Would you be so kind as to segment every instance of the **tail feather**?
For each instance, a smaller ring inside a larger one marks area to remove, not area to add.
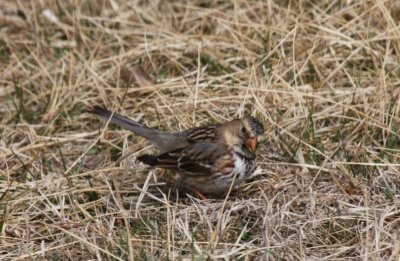
[[[187,143],[187,141],[182,137],[169,133],[150,128],[130,119],[126,117],[108,110],[99,106],[95,106],[86,112],[97,116],[105,120],[110,120],[110,122],[119,126],[145,138],[151,142],[157,148],[162,152],[177,148]]]
[[[148,139],[152,138],[152,136],[156,135],[160,132],[156,130],[145,126],[139,123],[119,114],[113,112],[101,107],[96,106],[91,109],[88,112],[97,116],[105,120],[111,120],[109,121],[123,128],[131,131],[135,133]]]

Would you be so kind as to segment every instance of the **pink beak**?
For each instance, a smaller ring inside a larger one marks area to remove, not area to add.
[[[256,138],[249,138],[246,143],[247,148],[252,152],[255,153],[256,149],[257,149],[258,143]]]

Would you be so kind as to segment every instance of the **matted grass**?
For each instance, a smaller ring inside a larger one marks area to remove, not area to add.
[[[37,1],[0,1],[0,151],[1,233],[0,260],[124,260],[131,259],[164,260],[253,259],[274,260],[400,260],[400,68],[400,4],[397,0],[357,1],[129,1],[111,0]],[[222,122],[247,114],[257,115],[266,125],[266,143],[260,150],[258,168],[252,177],[233,191],[228,198],[211,199],[206,203],[190,196],[168,201],[169,196],[160,192],[156,185],[161,182],[148,167],[135,162],[136,155],[152,149],[145,140],[88,115],[85,110],[94,105],[101,105],[154,127],[174,131],[212,122]]]

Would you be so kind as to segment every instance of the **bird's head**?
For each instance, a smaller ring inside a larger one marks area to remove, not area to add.
[[[246,116],[239,119],[235,120],[231,122],[226,130],[225,138],[228,145],[233,147],[236,151],[242,154],[247,157],[255,157],[255,153],[258,147],[259,143],[263,140],[264,136],[264,128],[260,121],[253,117],[249,116]]]
[[[250,116],[247,116],[240,119],[242,125],[240,136],[242,138],[244,146],[250,151],[250,152],[255,153],[258,147],[258,146],[263,139],[264,137],[264,128],[262,124],[259,120],[255,118]]]

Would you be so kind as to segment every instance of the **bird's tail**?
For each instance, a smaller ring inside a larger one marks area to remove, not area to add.
[[[94,107],[87,111],[87,112],[97,116],[105,120],[110,120],[110,122],[130,131],[147,139],[153,143],[157,146],[158,140],[162,138],[161,136],[166,134],[164,132],[150,128],[130,119],[126,117],[108,110],[104,108],[98,106],[94,106]]]

